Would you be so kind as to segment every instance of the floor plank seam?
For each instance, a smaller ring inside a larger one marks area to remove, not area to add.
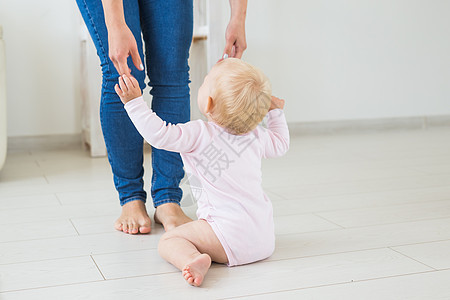
[[[57,239],[73,237],[82,237],[79,235],[75,234],[71,234],[69,235],[65,235],[50,237],[40,238],[30,239],[18,240],[4,241],[0,241],[0,244],[15,243],[25,242],[34,241],[46,240]]]
[[[360,282],[378,280],[388,278],[401,277],[429,273],[445,271],[450,270],[450,267],[445,269],[435,270],[402,274],[400,275],[386,276],[374,278],[348,281],[344,282],[329,284],[306,287],[301,288],[293,289],[282,290],[257,294],[239,295],[239,296],[223,298],[216,298],[219,299],[233,299],[251,296],[255,295],[274,294],[287,291],[293,291],[324,287],[331,286],[348,284]],[[178,273],[178,270],[173,272],[166,272],[153,274],[149,275],[129,276],[120,278],[116,278],[101,280],[97,280],[82,282],[63,284],[56,285],[50,286],[45,286],[33,288],[17,289],[16,290],[0,291],[0,294],[5,294],[15,292],[25,291],[30,290],[36,290],[50,288],[65,286],[71,286],[98,282],[102,282],[118,280],[124,279],[144,277],[148,277],[158,275],[171,274]]]
[[[77,229],[72,220],[72,219],[69,218],[69,220],[74,229],[78,235],[79,237],[80,235],[80,234]]]
[[[61,207],[62,205],[63,207],[63,204],[60,198],[59,198],[57,193],[52,194],[55,196],[58,201]]]
[[[274,192],[269,189],[263,187],[264,192],[267,191],[270,193],[274,194],[274,195],[283,199],[284,200],[289,200],[287,199],[283,196],[279,195],[278,193]],[[269,198],[270,200],[270,195]]]
[[[267,263],[277,261],[281,261],[297,259],[311,258],[325,256],[326,256],[349,253],[360,252],[385,249],[392,247],[396,247],[405,246],[403,245],[397,245],[393,246],[387,246],[371,248],[367,248],[355,250],[351,250],[335,252],[324,253],[320,254],[303,256],[293,256],[285,258],[281,258],[264,260],[263,260],[258,263]],[[438,270],[433,268],[432,268],[434,270]]]
[[[428,219],[410,220],[401,222],[389,223],[383,223],[370,225],[360,226],[344,227],[338,224],[334,223],[327,219],[319,215],[316,215],[316,213],[312,213],[314,215],[315,215],[323,219],[340,227],[340,228],[313,231],[294,233],[277,234],[277,236],[300,235],[304,235],[312,233],[333,231],[344,230],[358,229],[374,227],[399,224],[412,223],[418,222],[435,220],[450,219],[449,217],[429,218]],[[78,237],[99,235],[108,234],[114,233],[109,231],[107,232],[103,232],[83,234],[78,233],[78,230],[75,228],[77,235],[66,235],[50,237],[31,239],[18,240],[6,241],[0,241],[0,244],[13,243],[32,241],[57,239],[77,236]],[[68,220],[66,219],[49,219],[48,221]],[[299,215],[305,215],[310,213],[298,214]],[[70,218],[69,220],[74,226]],[[36,222],[29,222],[34,224]],[[296,214],[292,214],[291,216]]]
[[[44,178],[47,184],[50,184],[50,182],[46,175],[42,175]]]
[[[382,226],[389,225],[401,224],[410,223],[420,222],[425,221],[429,221],[446,219],[450,219],[450,217],[446,216],[448,217],[444,217],[426,218],[413,220],[409,220],[397,222],[387,223],[382,223],[369,225],[359,226],[353,226],[347,227],[344,229],[356,229],[370,227]]]
[[[275,294],[284,292],[297,291],[311,289],[334,286],[345,285],[362,282],[372,281],[391,278],[409,276],[421,274],[438,272],[443,270],[432,270],[428,271],[410,273],[407,273],[399,275],[385,276],[373,278],[357,280],[353,280],[349,281],[321,285],[306,287],[290,289],[276,291],[263,293],[253,294],[242,295],[233,297],[219,298],[217,298],[223,300],[228,299],[236,299],[243,298],[251,296],[259,296],[267,294]]]
[[[440,242],[450,242],[450,239],[444,239],[442,240],[437,240],[421,242],[414,243],[402,244],[394,246],[387,246],[390,247],[399,247],[404,246],[417,245],[433,243]]]
[[[43,171],[42,167],[39,162],[39,161],[35,159],[33,160],[36,165]]]
[[[450,201],[450,195],[449,198],[437,200],[424,200],[411,202],[399,203],[395,204],[377,205],[362,206],[351,208],[347,208],[328,210],[316,210],[309,212],[300,213],[298,214],[319,213],[325,213],[340,212],[352,210],[366,209],[379,208],[384,208],[400,206],[409,205],[419,204],[423,204],[439,202]],[[308,200],[306,199],[302,199],[296,198],[298,199],[291,199],[281,200],[284,201],[293,201],[291,202],[297,201]],[[295,215],[298,213],[288,213],[286,214],[280,214],[283,215]],[[315,200],[319,198],[331,198],[327,196],[323,196],[325,197],[318,197],[313,199]],[[275,203],[280,201],[273,201]],[[374,193],[370,193],[368,194],[372,194]]]
[[[374,227],[389,225],[403,224],[408,223],[413,223],[425,221],[439,220],[448,219],[450,220],[450,217],[439,217],[437,218],[422,219],[414,220],[410,220],[392,223],[384,223],[368,225],[361,226],[343,227],[339,225],[339,226],[343,228],[334,229],[330,229],[317,231],[305,232],[296,233],[278,234],[281,235],[289,235],[306,234],[316,232],[323,232],[337,230],[345,230],[358,229]],[[293,216],[297,214],[293,214],[291,215],[286,215],[289,216]]]
[[[103,273],[94,259],[92,255],[90,255],[88,256],[92,259],[91,260],[95,265],[97,269],[101,275],[103,279],[103,280],[107,280],[106,279]]]
[[[118,280],[135,278],[146,277],[156,276],[160,275],[171,274],[179,273],[178,269],[177,271],[169,272],[164,272],[145,275],[128,276],[117,278],[113,278],[101,280],[97,280],[78,282],[74,283],[60,284],[49,286],[44,286],[32,288],[28,288],[12,290],[4,291],[0,291],[0,294],[4,294],[14,292],[30,290],[34,290],[50,288],[65,286],[73,286],[98,282],[100,283],[105,282]]]
[[[276,236],[282,236],[297,235],[302,234],[319,233],[328,232],[337,231],[341,231],[347,228],[333,228],[333,229],[315,230],[310,231],[306,231],[294,233],[277,233]],[[276,228],[277,224],[275,221],[275,226]]]
[[[18,292],[25,291],[35,290],[39,290],[43,289],[60,287],[65,286],[71,286],[76,285],[93,283],[98,282],[105,282],[105,280],[92,280],[94,281],[89,281],[73,283],[61,284],[45,286],[30,288],[17,289],[4,291],[0,291],[0,295],[3,294]]]
[[[77,258],[81,258],[86,257],[90,254],[86,254],[82,255],[72,256],[63,257],[49,258],[36,260],[32,260],[20,261],[5,263],[0,263],[0,266],[10,265],[21,264],[34,263],[39,262],[52,261],[59,260]]]
[[[448,183],[442,183],[425,187],[413,188],[398,188],[378,189],[377,192],[393,192],[411,190],[422,189],[435,188],[448,187]],[[363,194],[370,194],[375,191],[365,191],[363,192],[340,193],[316,196],[310,196],[303,198],[304,200],[311,199],[328,197],[339,196],[351,196]],[[263,188],[278,196],[286,200],[290,200],[290,197],[283,196],[277,192],[272,190],[272,188],[281,189],[285,189],[293,186],[289,185],[287,186],[281,186],[265,187]],[[360,183],[364,181],[374,181],[374,179],[369,180],[352,181],[334,182],[330,184],[339,184],[352,182],[356,183]],[[309,184],[306,186],[321,186],[326,185],[331,183],[317,183],[313,184]],[[426,177],[439,176],[437,175],[425,175],[421,176],[416,176],[421,178]],[[399,177],[402,178],[410,178],[410,175],[405,177]],[[388,179],[393,179],[392,177]],[[443,175],[438,175],[441,176]],[[393,177],[396,178],[398,177]]]
[[[347,228],[330,220],[322,216],[317,213],[313,212],[315,213],[312,213],[313,215],[326,221],[341,228],[341,229],[345,229]]]
[[[352,250],[326,253],[314,255],[301,256],[297,256],[285,258],[273,259],[260,261],[259,263],[265,263],[275,261],[281,261],[295,259],[309,258],[323,256],[348,253],[364,251],[384,249],[386,248],[407,246],[424,244],[440,242],[450,242],[450,239],[444,239],[442,240],[437,240],[422,242],[403,244],[393,245],[381,247],[369,248],[360,249],[356,250]],[[9,265],[27,263],[31,263],[45,261],[50,261],[54,260],[76,258],[85,257],[86,254],[82,255],[72,256],[67,256],[63,257],[34,260],[21,261],[5,263],[0,263],[0,265]],[[144,251],[151,250],[157,250],[157,246],[153,248],[147,248],[135,250],[125,251],[103,252],[90,254],[96,256],[101,255],[120,254],[124,253]],[[439,271],[447,269],[434,269]]]
[[[405,254],[392,248],[393,247],[386,247],[389,249],[396,252],[405,257],[407,257],[407,258],[417,262],[433,270],[437,271],[439,270],[426,264],[420,261]]]

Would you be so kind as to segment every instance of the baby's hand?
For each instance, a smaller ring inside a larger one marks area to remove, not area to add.
[[[282,109],[284,108],[285,100],[277,98],[278,97],[272,96],[271,103],[271,107],[270,105],[269,111],[275,109],[280,108],[278,109]]]
[[[125,104],[130,101],[142,95],[141,90],[137,81],[134,77],[130,76],[130,77],[124,74],[124,75],[120,76],[119,79],[119,84],[116,84],[114,88],[116,92],[119,96],[122,102]]]

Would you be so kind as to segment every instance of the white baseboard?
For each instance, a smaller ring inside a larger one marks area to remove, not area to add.
[[[30,136],[8,137],[8,152],[38,151],[51,150],[57,150],[80,149],[83,147],[81,134],[64,134],[60,135],[52,135],[34,136]]]
[[[450,127],[450,115],[442,115],[440,116],[430,116],[408,117],[369,119],[332,121],[304,122],[288,123],[291,135],[333,134],[344,133],[373,132],[395,130],[424,130],[436,127]]]
[[[425,117],[425,120],[427,128],[436,127],[449,127],[450,125],[450,115],[441,115],[439,116],[429,116]]]

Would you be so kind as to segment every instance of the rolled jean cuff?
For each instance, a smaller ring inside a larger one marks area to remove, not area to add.
[[[180,203],[181,200],[171,199],[162,199],[164,200],[152,201],[154,202],[154,206],[155,208],[163,204],[170,203],[174,203],[179,205],[180,206],[181,206]]]
[[[130,197],[130,198],[122,200],[120,204],[121,204],[121,206],[125,205],[127,203],[134,201],[140,201],[144,202],[144,204],[146,203],[146,199],[141,197]]]

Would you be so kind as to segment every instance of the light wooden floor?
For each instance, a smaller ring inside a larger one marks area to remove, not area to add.
[[[8,156],[6,165],[0,176],[0,299],[207,299],[230,298],[298,299],[450,299],[450,127],[432,130],[296,137],[292,139],[290,152],[283,158],[264,161],[264,187],[273,202],[277,237],[276,251],[272,257],[264,261],[244,266],[230,268],[214,264],[201,288],[192,287],[185,283],[178,271],[159,257],[156,251],[157,242],[164,230],[156,224],[151,235],[131,236],[115,231],[112,225],[120,210],[113,186],[110,168],[105,158],[93,159],[80,150],[13,153]],[[195,206],[186,202],[183,207],[190,216],[195,216]],[[150,172],[146,172],[146,182],[148,186]],[[148,154],[145,165],[150,171]],[[148,208],[151,214],[153,210],[150,202]]]

